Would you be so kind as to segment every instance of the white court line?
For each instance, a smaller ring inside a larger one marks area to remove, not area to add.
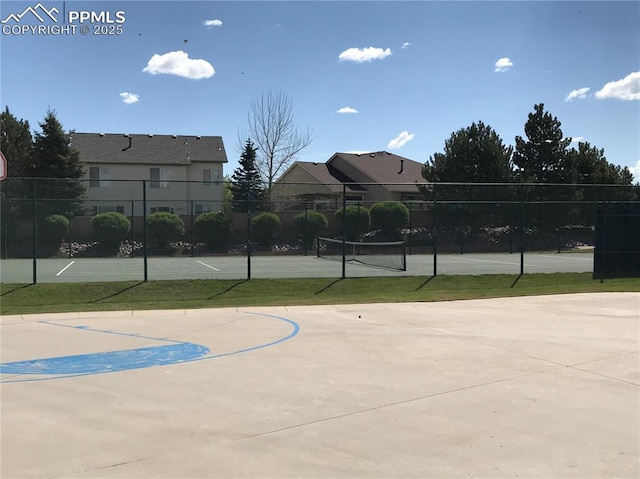
[[[200,261],[199,260],[196,262],[202,265],[207,267],[216,271],[218,271],[220,270],[216,268]]]
[[[56,274],[56,276],[59,276],[67,269],[72,265],[76,262],[75,261],[71,261],[71,262]]]
[[[593,258],[580,257],[576,256],[575,256],[566,255],[562,257],[563,259],[576,260],[588,262],[593,262]],[[558,257],[559,256],[545,255],[536,255],[541,257],[557,259]]]
[[[459,260],[463,262],[472,261],[486,263],[498,264],[511,265],[511,266],[515,265],[519,265],[519,259],[518,261],[510,262],[499,261],[493,260],[486,260],[474,258],[464,257],[464,255],[461,255],[461,257],[452,257],[446,259],[450,259]],[[532,266],[536,266],[534,265],[529,265]]]

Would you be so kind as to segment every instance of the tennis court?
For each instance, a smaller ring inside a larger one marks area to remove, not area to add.
[[[37,282],[42,283],[65,282],[136,281],[144,279],[144,258],[55,258],[36,260]],[[247,256],[211,256],[207,257],[153,257],[148,259],[148,280],[176,279],[247,279],[248,261]],[[300,255],[266,256],[251,256],[251,278],[339,278],[342,273],[342,261]],[[520,274],[520,254],[494,253],[477,254],[438,254],[437,259],[437,273],[447,275],[470,274]],[[593,272],[593,253],[543,253],[527,253],[524,257],[524,273]],[[385,276],[432,276],[434,271],[434,255],[406,255],[406,271],[372,266],[356,261],[347,261],[346,268],[346,277]],[[28,259],[5,259],[0,262],[0,278],[3,283],[31,283],[33,276],[33,261]]]
[[[428,303],[76,313],[1,316],[2,478],[225,478],[426,477],[635,478],[639,477],[640,423],[640,293],[608,293]]]

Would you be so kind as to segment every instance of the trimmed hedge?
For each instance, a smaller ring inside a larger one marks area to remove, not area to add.
[[[126,239],[131,227],[130,221],[124,214],[113,212],[108,212],[96,215],[92,220],[92,224],[94,240],[100,243],[101,246],[107,249],[117,249],[120,245],[122,241]]]
[[[156,248],[158,253],[168,253],[172,252],[171,243],[179,241],[183,238],[185,231],[184,221],[178,216],[174,214],[166,212],[158,212],[148,216],[146,220],[147,234],[147,240]]]
[[[365,233],[369,231],[371,218],[369,210],[365,206],[350,205],[346,207],[346,216],[342,208],[336,211],[335,215],[339,223],[340,229],[338,235],[341,236],[343,231],[343,217],[346,217],[346,232],[347,240],[356,241]]]
[[[327,229],[328,225],[328,219],[324,214],[314,211],[308,211],[299,214],[294,217],[294,224],[298,235],[302,240],[305,246],[310,247],[321,232]]]
[[[409,223],[409,210],[405,204],[398,202],[381,202],[373,205],[370,210],[372,228],[381,230],[383,235],[389,237],[400,237],[400,230],[407,227]]]
[[[233,228],[231,219],[222,212],[210,212],[199,215],[193,224],[198,234],[205,242],[208,249],[215,251],[226,251],[233,234]]]
[[[264,212],[258,215],[251,220],[251,239],[263,248],[270,248],[274,243],[278,233],[281,228],[281,222],[279,217],[273,213]]]
[[[38,255],[47,257],[55,255],[57,253],[63,239],[68,235],[69,229],[69,220],[64,216],[55,214],[45,217],[39,227],[38,240]]]

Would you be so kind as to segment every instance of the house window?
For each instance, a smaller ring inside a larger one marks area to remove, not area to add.
[[[169,184],[168,180],[169,174],[168,170],[159,168],[150,168],[150,188],[169,188]]]
[[[211,205],[207,204],[194,204],[195,214],[199,215],[205,213],[207,213],[211,211]]]
[[[115,212],[119,213],[124,214],[124,206],[102,205],[98,205],[96,206],[92,206],[92,211],[93,215],[105,213],[110,212]]]
[[[346,198],[346,203],[349,204],[361,204],[362,202],[362,195],[347,195]]]
[[[402,194],[401,201],[409,208],[413,211],[423,211],[425,208],[425,203],[424,196],[416,194],[415,195],[409,194]]]
[[[319,211],[326,211],[331,209],[332,202],[328,200],[314,200],[314,210]]]
[[[209,169],[204,169],[203,172],[203,184],[207,185],[211,185],[212,183],[212,171]]]
[[[167,212],[173,214],[174,214],[174,209],[170,207],[152,207],[150,208],[151,214],[152,214],[160,212]]]
[[[110,186],[110,182],[105,179],[110,177],[110,172],[108,168],[104,167],[89,167],[89,187],[92,188],[106,187]]]

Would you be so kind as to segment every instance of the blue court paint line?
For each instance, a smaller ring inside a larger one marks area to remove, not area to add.
[[[0,380],[0,384],[45,381],[70,378],[164,365],[214,359],[240,354],[273,346],[291,339],[299,333],[300,327],[295,321],[274,315],[259,313],[245,313],[247,314],[276,319],[290,324],[294,329],[288,335],[273,341],[255,346],[221,354],[206,356],[210,350],[202,345],[191,343],[103,330],[92,329],[86,326],[81,327],[43,321],[41,323],[86,331],[135,337],[177,343],[172,345],[91,354],[6,363],[0,364],[0,373],[21,375],[28,374],[55,374],[55,376],[23,379],[14,379]],[[45,372],[55,370],[57,366],[59,373]],[[44,362],[43,366],[36,364]]]
[[[145,368],[188,361],[211,352],[206,346],[190,343],[182,343],[171,345],[151,347],[68,356],[4,363],[0,364],[0,374],[31,374],[46,375],[95,374]]]

